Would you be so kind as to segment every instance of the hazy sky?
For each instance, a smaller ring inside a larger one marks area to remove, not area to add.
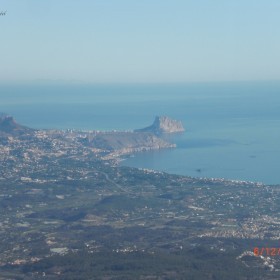
[[[6,16],[0,16],[0,81],[62,80],[63,81],[99,82],[174,82],[248,80],[280,80],[280,0],[108,0],[0,0],[0,11],[7,11]]]

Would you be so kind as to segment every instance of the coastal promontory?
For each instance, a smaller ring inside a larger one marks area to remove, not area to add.
[[[148,132],[152,133],[156,135],[159,135],[167,133],[173,133],[184,132],[185,130],[181,121],[174,120],[166,116],[156,116],[154,121],[152,125],[142,129],[138,129],[134,131],[139,132]]]

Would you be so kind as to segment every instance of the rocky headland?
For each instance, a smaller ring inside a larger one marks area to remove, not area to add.
[[[185,130],[181,121],[174,120],[166,116],[157,116],[154,121],[152,125],[142,129],[138,129],[134,131],[137,132],[149,132],[159,136],[163,134],[170,133],[175,133],[184,132]]]
[[[174,133],[183,132],[184,128],[181,122],[177,121],[165,116],[157,116],[154,121],[152,125],[146,128],[140,129],[135,130],[131,132],[114,132],[100,133],[93,137],[89,137],[85,140],[89,145],[93,147],[104,151],[109,152],[110,156],[116,157],[121,155],[128,154],[136,152],[143,151],[166,148],[173,148],[177,145],[167,142],[165,139],[161,138],[162,135],[168,133]]]

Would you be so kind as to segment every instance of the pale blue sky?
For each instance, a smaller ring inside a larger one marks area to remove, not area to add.
[[[280,80],[280,0],[274,0],[118,0],[0,0],[0,11],[7,11],[6,16],[0,16],[0,82],[27,82],[37,80],[79,81],[89,83],[176,82],[223,81],[248,80]]]

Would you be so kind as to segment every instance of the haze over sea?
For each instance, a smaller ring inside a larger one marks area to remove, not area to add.
[[[89,130],[130,130],[147,126],[152,123],[156,115],[165,115],[183,122],[186,132],[179,135],[170,136],[171,140],[177,144],[177,149],[171,149],[138,153],[122,162],[123,165],[160,170],[173,173],[199,177],[220,177],[230,179],[256,181],[271,184],[280,183],[279,161],[280,157],[280,112],[279,108],[280,100],[280,82],[241,82],[229,83],[225,83],[122,85],[80,85],[76,84],[68,85],[57,84],[49,85],[0,85],[0,112],[5,112],[14,116],[17,122],[33,128],[50,129],[50,128],[61,129],[71,128]]]

